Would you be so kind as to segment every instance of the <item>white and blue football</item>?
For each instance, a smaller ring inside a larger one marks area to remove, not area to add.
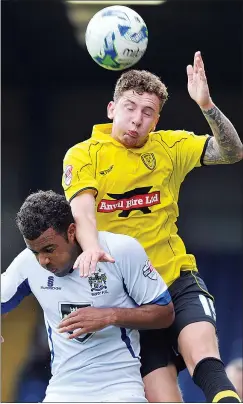
[[[148,42],[148,30],[144,21],[138,13],[128,7],[116,5],[114,6],[106,7],[95,14],[89,22],[86,31],[85,38],[87,49],[93,60],[103,67],[110,70],[122,70],[130,67],[137,63],[145,53]]]

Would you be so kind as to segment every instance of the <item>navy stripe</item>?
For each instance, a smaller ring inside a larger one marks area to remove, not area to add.
[[[126,329],[124,328],[120,328],[121,332],[121,338],[123,342],[125,342],[126,345],[133,358],[138,358],[135,354],[131,345],[131,343],[130,339],[126,333]]]
[[[11,299],[6,302],[2,303],[1,304],[1,310],[2,314],[10,312],[12,310],[20,304],[20,303],[24,298],[25,297],[32,293],[32,292],[29,285],[28,279],[25,279],[18,287],[16,292],[12,297]]]
[[[163,305],[167,305],[172,301],[171,296],[168,290],[168,289],[152,301],[149,303],[146,304],[154,304]]]
[[[50,341],[51,347],[50,351],[51,355],[51,366],[54,360],[54,346],[52,338],[52,329],[49,324],[50,323],[46,323],[48,324],[48,336]]]

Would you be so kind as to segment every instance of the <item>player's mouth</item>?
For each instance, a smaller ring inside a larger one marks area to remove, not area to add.
[[[57,268],[56,268],[46,268],[48,271],[54,274],[59,271],[58,270]]]
[[[139,137],[138,136],[138,132],[136,131],[127,131],[127,134],[132,137],[135,138]]]

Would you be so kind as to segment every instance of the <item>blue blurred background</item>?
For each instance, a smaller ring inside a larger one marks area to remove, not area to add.
[[[14,218],[21,204],[30,191],[41,189],[52,189],[61,193],[62,158],[69,147],[89,137],[93,124],[107,121],[106,114],[106,104],[110,101],[115,82],[120,74],[116,72],[106,71],[93,62],[84,47],[83,37],[88,21],[100,7],[65,3],[56,1],[2,1],[2,272],[25,246],[15,226]],[[200,50],[203,56],[213,100],[233,122],[242,139],[243,128],[242,113],[242,71],[243,3],[239,1],[168,0],[158,5],[142,6],[137,4],[132,6],[143,18],[147,24],[149,32],[148,50],[136,67],[157,73],[168,87],[170,98],[162,112],[158,128],[165,129],[185,129],[200,134],[209,133],[209,128],[198,107],[190,98],[187,91],[186,65],[192,63],[194,52]],[[188,176],[181,190],[180,203],[179,233],[186,243],[187,251],[196,255],[199,269],[211,293],[215,296],[219,339],[222,358],[226,364],[232,359],[242,356],[243,259],[242,206],[242,163],[231,166],[209,167],[197,169]],[[34,298],[29,297],[2,322],[2,331],[5,341],[2,347],[2,402],[34,402],[41,401],[50,376],[48,348],[43,323],[42,314]],[[205,400],[184,370],[180,376],[180,383],[185,402],[201,402]]]

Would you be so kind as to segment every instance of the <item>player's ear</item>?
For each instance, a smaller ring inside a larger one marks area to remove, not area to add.
[[[112,120],[114,117],[114,113],[115,105],[114,101],[110,101],[107,107],[107,114],[108,118]]]
[[[67,231],[68,241],[74,242],[74,241],[76,237],[76,227],[75,223],[71,223],[69,226]]]

